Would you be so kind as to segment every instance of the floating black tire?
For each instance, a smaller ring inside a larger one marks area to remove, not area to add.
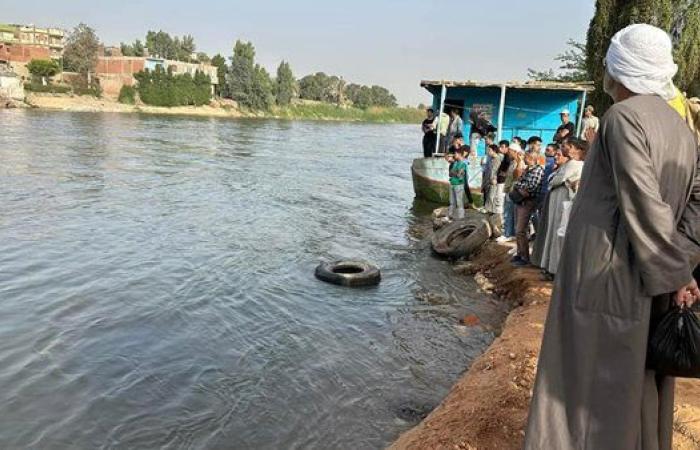
[[[456,221],[435,232],[432,239],[432,248],[434,252],[442,256],[452,258],[461,258],[469,256],[480,248],[491,236],[491,228],[489,223],[485,216],[482,218],[474,218],[472,217]]]
[[[321,263],[315,270],[315,276],[320,280],[330,283],[343,286],[352,287],[370,286],[377,285],[381,279],[380,269],[375,266],[366,262],[351,260],[341,260],[343,261]]]

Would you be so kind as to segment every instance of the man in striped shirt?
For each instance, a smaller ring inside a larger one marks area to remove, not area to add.
[[[538,155],[528,152],[525,156],[525,161],[527,168],[520,180],[515,184],[513,189],[518,191],[524,198],[520,204],[516,205],[516,229],[517,253],[511,262],[516,266],[525,266],[530,264],[529,238],[528,234],[530,219],[537,205],[538,198],[543,185],[544,177],[544,167],[538,163]]]

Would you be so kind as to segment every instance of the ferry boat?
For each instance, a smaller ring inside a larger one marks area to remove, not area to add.
[[[535,81],[498,83],[494,82],[462,81],[424,81],[420,85],[433,95],[432,107],[436,112],[443,111],[447,108],[458,108],[465,125],[463,133],[468,144],[471,125],[469,119],[471,112],[484,113],[486,119],[497,128],[496,142],[518,136],[526,140],[533,136],[539,136],[545,145],[552,141],[557,128],[561,125],[560,112],[567,109],[577,125],[577,135],[579,134],[588,93],[592,90],[592,85],[588,83],[539,82]],[[437,153],[434,157],[414,159],[412,166],[412,177],[416,197],[440,204],[449,204],[449,165],[442,154]],[[483,138],[469,161],[469,187],[476,192],[480,191],[482,167],[486,152]]]

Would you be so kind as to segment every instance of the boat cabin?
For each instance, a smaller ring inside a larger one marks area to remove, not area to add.
[[[421,85],[433,95],[433,108],[436,112],[443,111],[447,108],[457,108],[464,122],[463,134],[466,142],[470,143],[470,113],[475,112],[485,112],[485,118],[497,129],[495,141],[509,140],[518,135],[526,141],[533,136],[539,136],[545,146],[551,142],[561,122],[560,113],[564,110],[569,110],[571,120],[577,127],[575,135],[579,135],[587,95],[592,89],[591,85],[585,84],[550,82],[517,82],[499,83],[464,81],[446,81],[422,81]],[[449,202],[449,190],[448,163],[442,158],[419,158],[413,161],[412,170],[414,188],[417,197],[437,203],[445,204]],[[485,160],[485,144],[483,138],[479,142],[475,155],[471,156],[468,172],[468,185],[477,192],[481,188],[482,166]]]
[[[551,142],[557,129],[561,124],[560,114],[562,110],[569,110],[571,121],[577,125],[577,135],[579,134],[587,93],[593,89],[590,85],[573,83],[549,82],[513,82],[501,83],[466,81],[446,81],[422,81],[421,85],[433,95],[433,107],[436,112],[451,107],[459,109],[465,125],[463,133],[468,144],[471,125],[469,119],[471,111],[486,112],[486,118],[498,129],[496,142],[503,139],[510,140],[515,136],[519,136],[526,140],[533,136],[540,136],[544,145]],[[482,139],[477,150],[480,156],[484,155],[485,147]]]

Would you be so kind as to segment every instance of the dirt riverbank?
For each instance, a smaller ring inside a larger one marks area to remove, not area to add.
[[[542,281],[539,271],[533,268],[515,269],[509,264],[508,247],[490,243],[470,262],[455,266],[455,271],[462,276],[474,276],[481,285],[512,305],[513,309],[504,326],[502,333],[482,356],[476,360],[438,407],[421,423],[401,436],[390,448],[394,450],[431,449],[470,450],[487,449],[512,450],[521,449],[542,335],[552,287],[551,283]],[[681,450],[700,449],[700,380],[679,380],[676,389],[676,404],[674,449]]]

